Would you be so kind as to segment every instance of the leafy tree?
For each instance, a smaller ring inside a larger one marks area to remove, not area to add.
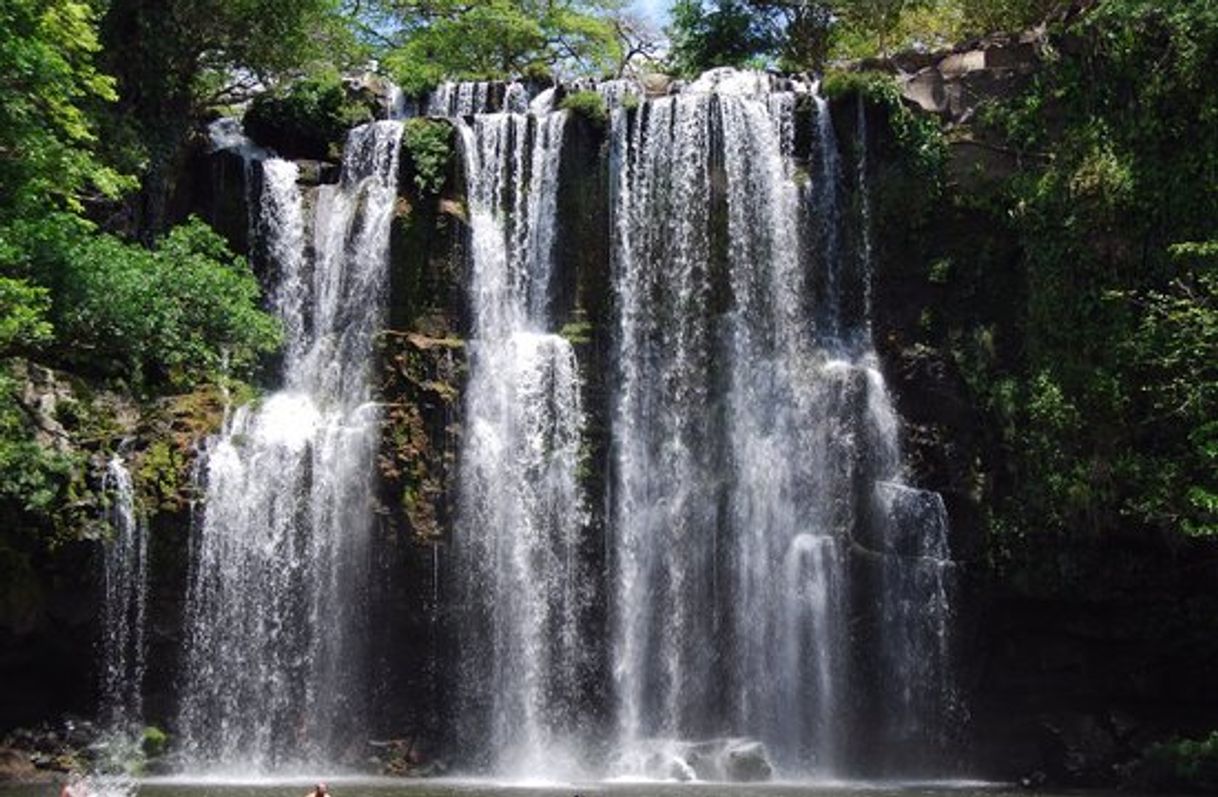
[[[85,195],[115,196],[127,183],[96,155],[96,127],[89,114],[91,104],[115,99],[114,81],[99,72],[93,60],[100,49],[90,4],[73,0],[5,0],[0,5],[0,226],[21,214],[41,212],[49,200],[77,209]],[[9,243],[0,227],[0,253]]]
[[[40,286],[34,285],[25,280],[0,276],[0,356],[15,352],[28,351],[48,342],[52,339],[53,330],[46,318],[50,308],[49,290]]]
[[[58,357],[81,372],[109,376],[125,376],[136,384],[187,387],[227,370],[236,376],[248,375],[260,355],[274,350],[280,340],[276,321],[258,309],[259,287],[246,261],[228,251],[222,239],[203,223],[195,220],[175,228],[150,250],[107,235],[87,235],[65,241],[62,251],[43,250],[30,269],[54,288],[50,316],[59,334]]]
[[[111,139],[130,145],[111,155],[122,160],[125,167],[143,176],[136,216],[141,237],[148,242],[163,232],[167,222],[166,204],[175,168],[191,125],[209,109],[246,99],[259,88],[305,72],[318,65],[336,63],[342,67],[359,59],[361,52],[339,14],[338,0],[109,0],[101,26],[106,68],[117,78],[119,100],[109,121]]]
[[[385,0],[376,18],[383,29],[394,31],[384,38],[385,66],[406,92],[419,93],[446,79],[492,79],[547,74],[603,74],[616,70],[622,52],[615,25],[614,4],[592,0],[556,0],[549,2],[522,0]]]
[[[769,22],[771,37],[778,42],[779,67],[789,71],[818,71],[823,68],[831,48],[835,13],[833,5],[829,0],[752,0],[753,4]]]
[[[1022,250],[1024,299],[1020,328],[1008,330],[1018,341],[1019,360],[979,381],[984,403],[1003,408],[1002,437],[1012,471],[999,500],[998,527],[1072,535],[1121,529],[1202,535],[1218,533],[1218,429],[1212,424],[1218,407],[1218,285],[1214,226],[1218,212],[1218,92],[1210,77],[1218,66],[1218,7],[1181,0],[1107,0],[1072,24],[1074,47],[1047,64],[1034,88],[992,116],[992,123],[1026,163],[994,201],[995,224],[1012,224]]]
[[[898,34],[907,15],[933,5],[932,0],[837,0],[835,9],[845,26],[874,43],[875,52],[886,58],[895,47],[902,43]]]
[[[772,51],[776,43],[771,30],[762,16],[744,0],[715,0],[708,6],[700,0],[677,0],[672,9],[672,21],[668,31],[671,42],[669,61],[671,68],[678,74],[692,76],[713,67],[724,66],[739,67]]]
[[[1067,5],[1060,0],[959,0],[961,15],[961,31],[977,35],[1000,31],[1016,31],[1044,21],[1051,13]]]
[[[1195,535],[1218,535],[1218,242],[1178,244],[1169,248],[1179,269],[1166,288],[1128,297],[1143,304],[1144,313],[1133,337],[1122,347],[1149,401],[1149,423],[1161,434],[1177,440],[1173,456],[1143,475],[1149,480],[1141,495],[1133,501],[1140,515],[1157,523]]]

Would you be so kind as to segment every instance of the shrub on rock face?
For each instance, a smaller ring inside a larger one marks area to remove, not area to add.
[[[452,153],[451,139],[453,130],[447,122],[421,118],[416,118],[406,121],[403,134],[403,144],[411,166],[416,187],[425,194],[438,193],[444,186]]]
[[[560,104],[561,109],[567,110],[576,115],[580,116],[597,125],[605,125],[608,120],[608,112],[604,98],[598,93],[594,91],[580,91],[565,95]]]
[[[268,92],[254,99],[243,120],[245,132],[258,144],[271,148],[282,157],[291,158],[325,159],[338,156],[349,128],[373,119],[372,109],[366,104],[350,99],[338,75],[300,80],[284,90]]]

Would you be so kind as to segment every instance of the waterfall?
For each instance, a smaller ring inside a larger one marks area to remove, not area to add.
[[[319,188],[312,215],[312,243],[306,246],[305,212],[293,164],[275,159],[263,160],[257,228],[276,276],[273,300],[286,334],[282,390],[232,412],[222,433],[209,442],[201,471],[206,501],[192,537],[179,729],[190,765],[264,771],[347,758],[351,742],[364,738],[367,582],[373,480],[379,413],[371,398],[373,338],[383,322],[390,220],[394,211],[401,123],[379,122],[354,129],[347,139],[339,184]]]
[[[613,663],[621,773],[671,775],[674,741],[728,736],[758,739],[781,771],[789,775],[838,775],[860,683],[853,667],[867,645],[876,645],[888,708],[902,716],[907,740],[930,714],[946,669],[946,517],[890,498],[902,476],[898,424],[871,342],[869,203],[864,196],[859,251],[850,258],[842,250],[841,163],[827,102],[765,75],[714,69],[677,95],[648,101],[635,114],[613,109],[609,136],[615,221],[614,276],[618,302],[618,373],[613,424]],[[870,600],[852,578],[865,544],[885,558],[879,640],[851,640],[850,617]],[[811,109],[812,145],[806,188],[799,188],[792,159],[799,102]],[[917,550],[894,549],[897,534],[920,540]],[[859,191],[865,195],[866,155],[859,158]]]
[[[504,776],[643,776],[708,779],[853,776],[867,746],[930,751],[952,701],[950,625],[954,574],[943,497],[907,484],[900,424],[872,338],[872,283],[881,276],[873,243],[866,116],[860,109],[851,143],[814,84],[722,68],[656,98],[628,79],[594,84],[609,110],[602,176],[573,183],[569,167],[592,153],[593,122],[554,108],[569,86],[530,93],[523,83],[445,83],[430,94],[424,110],[453,124],[464,163],[468,380],[464,387],[454,524],[438,621],[450,632],[450,729],[469,765]],[[296,166],[260,152],[248,162],[258,192],[251,221],[286,335],[281,391],[232,411],[199,467],[206,506],[192,538],[180,731],[192,764],[266,770],[357,758],[366,700],[371,512],[379,418],[370,387],[373,338],[383,322],[389,224],[394,214],[400,122],[381,122],[351,131],[339,183],[302,198]],[[581,244],[573,234],[602,234],[610,247],[608,323],[585,348],[557,334],[574,266],[557,255]],[[603,180],[610,186],[608,229],[562,229],[560,198]],[[216,136],[248,150],[245,141],[217,128]],[[584,471],[604,466],[603,483]]]
[[[472,312],[469,382],[465,402],[465,438],[461,452],[458,490],[459,510],[453,550],[459,596],[459,715],[463,738],[480,743],[494,768],[524,773],[555,770],[563,743],[577,726],[576,706],[584,646],[578,629],[587,601],[588,578],[576,550],[587,521],[577,481],[583,418],[577,362],[570,342],[550,331],[549,308],[559,167],[567,113],[560,111],[535,115],[520,113],[479,114],[455,123],[459,131],[469,193],[471,254],[470,301]]]
[[[103,631],[101,642],[101,687],[100,718],[110,732],[128,734],[139,727],[143,720],[142,693],[145,664],[145,621],[148,572],[148,541],[145,525],[136,512],[132,478],[122,458],[116,454],[108,462],[102,482],[102,493],[108,501],[103,517],[112,532],[104,544],[102,561],[104,594],[102,607]]]
[[[700,712],[712,703],[709,646],[715,644],[715,615],[712,606],[717,538],[713,417],[709,412],[711,341],[708,312],[710,241],[708,236],[712,97],[706,93],[658,99],[641,108],[627,151],[615,157],[624,173],[618,176],[616,289],[620,306],[619,361],[621,370],[614,422],[617,480],[614,512],[616,569],[614,653],[616,710],[623,748],[649,736],[701,735],[711,731]]]

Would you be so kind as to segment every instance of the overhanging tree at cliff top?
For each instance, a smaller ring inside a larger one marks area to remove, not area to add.
[[[615,0],[556,0],[550,3],[533,0],[388,0],[363,11],[366,26],[385,51],[384,66],[408,92],[420,92],[446,79],[490,79],[559,73],[599,76],[614,71],[622,52],[618,37],[621,5]]]
[[[163,231],[166,222],[165,209],[174,167],[189,128],[206,110],[244,99],[259,87],[291,75],[300,74],[321,61],[346,66],[358,59],[360,53],[345,25],[337,0],[110,0],[100,26],[105,47],[103,65],[118,79],[119,98],[114,138],[133,142],[128,151],[115,152],[129,170],[143,173],[140,225],[143,237],[148,240]]]

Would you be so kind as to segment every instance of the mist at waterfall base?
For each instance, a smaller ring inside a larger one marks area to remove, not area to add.
[[[872,256],[864,115],[845,141],[814,85],[719,69],[667,97],[647,98],[628,80],[595,85],[611,108],[605,136],[613,325],[604,336],[611,373],[593,374],[587,346],[560,333],[572,316],[555,301],[555,286],[573,265],[563,261],[563,186],[574,178],[563,147],[584,120],[556,107],[556,91],[532,92],[520,84],[447,84],[422,107],[455,127],[467,197],[467,367],[456,483],[456,523],[441,565],[444,630],[441,695],[448,757],[460,771],[506,779],[799,780],[940,772],[954,708],[950,630],[953,571],[942,499],[905,483],[898,424],[871,341]],[[205,497],[193,530],[177,727],[185,770],[210,773],[316,771],[361,759],[372,698],[373,492],[380,419],[372,386],[375,335],[384,325],[401,122],[358,127],[348,138],[340,181],[305,199],[294,166],[241,140],[227,142],[246,157],[253,237],[272,277],[271,298],[287,332],[281,390],[230,412],[223,432],[207,443],[197,477]],[[601,415],[608,429],[603,461],[591,461],[590,426]],[[603,405],[589,404],[586,388],[595,379],[608,386]]]

